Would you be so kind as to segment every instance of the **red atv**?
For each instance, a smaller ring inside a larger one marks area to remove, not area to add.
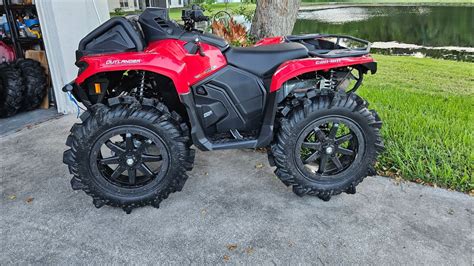
[[[207,20],[200,9],[183,10],[184,26],[170,20],[166,9],[148,8],[140,16],[112,18],[81,40],[76,54],[79,73],[77,78],[62,89],[73,94],[88,110],[81,115],[82,123],[74,124],[66,144],[71,148],[64,152],[64,160],[73,176],[71,183],[73,189],[82,190],[91,196],[96,207],[107,205],[123,208],[129,214],[133,208],[148,205],[156,207],[171,193],[182,189],[187,179],[186,171],[193,169],[194,151],[192,145],[204,151],[227,149],[244,149],[267,148],[270,165],[276,166],[276,175],[299,196],[312,195],[327,201],[333,195],[343,193],[355,193],[355,187],[368,175],[374,174],[374,166],[377,155],[383,148],[380,130],[382,123],[376,112],[367,108],[368,103],[355,93],[366,72],[376,73],[376,62],[368,55],[370,46],[367,41],[348,36],[314,34],[310,35],[278,37],[263,39],[254,46],[243,48],[232,47],[220,37],[194,29],[195,22]],[[360,48],[347,48],[349,44]]]

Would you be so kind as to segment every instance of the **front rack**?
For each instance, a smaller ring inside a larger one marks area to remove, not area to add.
[[[300,43],[304,45],[308,48],[310,56],[325,58],[357,57],[361,56],[366,55],[370,52],[371,45],[369,41],[346,35],[328,34],[308,34],[304,35],[291,35],[285,37],[288,42],[296,42]],[[350,43],[348,42],[353,42],[357,44],[361,44],[365,46],[362,47],[349,48],[345,46]],[[330,39],[335,39],[335,41],[331,41]]]

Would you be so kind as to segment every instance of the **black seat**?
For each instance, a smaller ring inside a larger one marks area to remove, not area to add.
[[[225,56],[229,64],[241,69],[246,70],[260,77],[266,77],[270,75],[283,63],[288,60],[304,58],[308,57],[308,50],[304,45],[297,43],[281,43],[283,44],[267,45],[254,47],[238,48],[234,47],[230,48],[225,52]]]

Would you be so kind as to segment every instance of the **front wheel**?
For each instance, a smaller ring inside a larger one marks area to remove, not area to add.
[[[160,102],[158,106],[141,106],[136,101],[130,105],[126,104],[121,104],[111,107],[100,105],[94,106],[91,113],[85,115],[83,123],[74,125],[66,144],[71,148],[64,153],[64,161],[69,167],[70,171],[74,176],[71,182],[72,188],[76,190],[83,190],[93,198],[93,202],[96,207],[107,205],[123,208],[129,214],[133,208],[148,205],[158,207],[161,201],[167,198],[170,193],[181,190],[187,178],[186,171],[192,170],[194,151],[189,148],[189,139],[187,125],[179,122],[179,115],[170,113]]]
[[[275,140],[271,147],[271,154],[277,167],[275,173],[286,185],[293,186],[294,193],[301,196],[306,194],[317,196],[324,200],[329,200],[331,196],[344,192],[355,193],[355,188],[367,175],[375,173],[374,166],[378,154],[383,148],[383,143],[380,134],[381,121],[375,111],[368,110],[366,102],[354,94],[346,94],[341,92],[336,95],[326,95],[302,100],[303,104],[296,106],[290,106],[291,110],[280,122],[280,127]]]

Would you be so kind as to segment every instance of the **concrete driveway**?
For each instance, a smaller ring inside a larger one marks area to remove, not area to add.
[[[473,199],[465,194],[408,183],[396,184],[390,179],[379,177],[368,177],[358,188],[356,195],[340,195],[327,202],[311,197],[297,197],[274,176],[264,154],[248,150],[223,151],[207,153],[198,152],[194,168],[182,192],[173,194],[157,209],[150,207],[136,209],[128,216],[120,209],[105,207],[96,210],[90,197],[81,192],[72,191],[69,184],[70,176],[62,160],[65,139],[75,118],[70,115],[0,138],[0,188],[1,192],[0,221],[1,231],[0,264],[13,263],[58,264],[83,263],[106,264],[115,263],[152,264],[165,262],[178,263],[237,263],[280,264],[299,263],[326,264],[439,264],[472,265],[473,247]],[[262,162],[264,167],[255,167]]]

